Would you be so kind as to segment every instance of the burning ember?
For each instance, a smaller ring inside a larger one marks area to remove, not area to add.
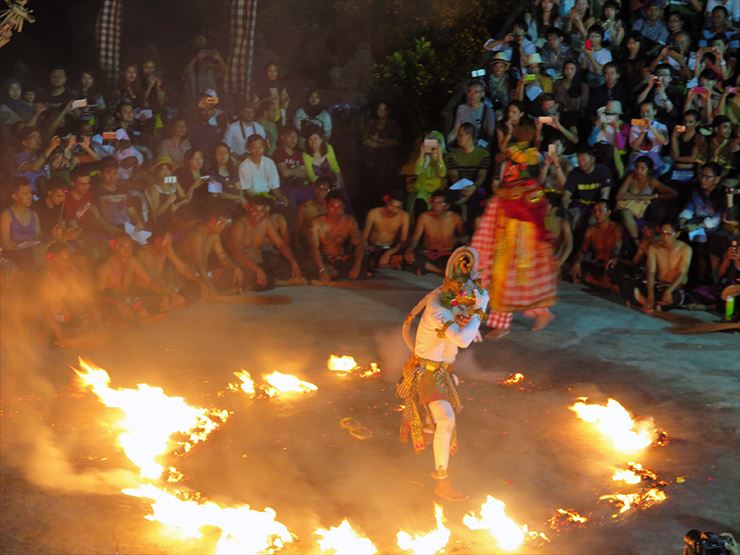
[[[590,519],[571,509],[564,509],[560,508],[556,510],[556,514],[548,520],[550,528],[558,532],[572,528],[583,528]]]
[[[349,373],[358,368],[360,368],[353,356],[345,355],[340,356],[331,354],[327,362],[327,366],[330,371],[345,373]]]
[[[140,470],[142,477],[149,479],[155,479],[161,476],[164,466],[157,460],[164,454],[173,450],[170,438],[173,434],[178,434],[180,439],[174,443],[187,453],[195,444],[204,440],[228,418],[228,411],[210,410],[188,405],[182,397],[168,397],[161,388],[139,383],[136,389],[113,389],[109,387],[110,377],[107,372],[80,358],[79,363],[82,370],[75,370],[85,387],[89,387],[107,407],[120,409],[123,413],[123,418],[117,425],[124,430],[118,437],[118,442],[127,456]]]
[[[499,381],[499,384],[504,385],[514,385],[519,383],[523,381],[525,376],[521,372],[516,372],[507,377],[506,379]]]
[[[301,380],[295,376],[278,372],[272,372],[274,373],[262,375],[263,379],[269,386],[263,388],[264,393],[269,397],[273,397],[296,393],[302,394],[318,390],[318,388],[315,384]]]
[[[328,530],[324,529],[318,529],[314,532],[321,538],[318,541],[319,548],[325,553],[367,555],[373,555],[377,553],[377,549],[369,539],[358,535],[352,527],[346,517],[338,527],[332,527]]]
[[[586,398],[581,398],[569,408],[575,412],[582,420],[594,424],[601,433],[612,441],[615,448],[621,451],[630,452],[640,450],[651,445],[656,437],[657,431],[652,420],[635,421],[630,414],[620,403],[613,399],[608,399],[607,406],[585,403]]]
[[[241,390],[251,398],[255,397],[256,393],[256,389],[255,382],[253,381],[249,372],[243,369],[239,372],[232,373],[240,380],[240,383],[233,382],[228,384],[228,390],[236,392]]]
[[[657,480],[657,475],[651,471],[643,468],[641,464],[632,462],[631,461],[626,469],[616,469],[612,478],[613,481],[621,481],[630,484],[637,484],[644,480],[653,482]]]
[[[380,375],[380,369],[377,364],[373,362],[368,368],[360,373],[360,378],[368,378]]]
[[[201,529],[205,527],[218,527],[222,533],[215,550],[219,554],[230,554],[272,552],[282,549],[285,544],[293,541],[293,537],[285,525],[275,520],[276,512],[268,507],[262,512],[253,510],[247,505],[232,507],[222,507],[210,501],[184,500],[151,484],[147,484],[135,489],[123,490],[123,493],[136,497],[151,499],[153,513],[145,518],[152,521],[156,521],[174,529],[184,537],[198,539],[202,537]]]
[[[409,551],[419,555],[424,555],[438,553],[443,551],[450,539],[451,532],[448,528],[444,526],[444,516],[442,507],[435,503],[435,518],[437,526],[436,529],[424,534],[413,536],[404,531],[397,532],[397,545],[404,551]]]
[[[525,539],[541,539],[549,541],[544,534],[528,530],[527,525],[519,525],[505,514],[505,503],[489,495],[481,507],[479,519],[474,513],[469,513],[464,516],[463,522],[470,530],[486,530],[493,537],[500,548],[509,551],[521,546]]]
[[[617,514],[612,515],[612,518],[616,518],[621,514],[626,512],[633,508],[646,509],[667,499],[667,494],[662,490],[658,488],[649,488],[649,489],[630,494],[616,494],[602,495],[598,501],[605,500],[620,510]]]

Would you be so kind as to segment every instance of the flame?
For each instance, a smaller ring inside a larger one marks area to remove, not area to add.
[[[352,527],[346,517],[338,527],[332,527],[328,530],[324,529],[318,529],[314,532],[320,537],[318,544],[322,552],[340,554],[373,555],[377,553],[377,549],[371,541],[367,538],[359,536]]]
[[[513,385],[519,383],[524,380],[524,373],[517,372],[512,374],[507,378],[499,382],[500,384],[505,385]]]
[[[266,395],[272,397],[279,396],[283,394],[300,393],[306,393],[318,390],[317,386],[309,382],[303,381],[293,375],[281,373],[276,371],[270,374],[263,374],[262,379],[270,385],[262,388]]]
[[[556,514],[547,521],[553,530],[560,531],[566,528],[576,528],[583,527],[589,520],[589,518],[582,515],[572,509],[564,509],[560,508],[556,510]]]
[[[250,373],[243,369],[241,371],[232,373],[240,380],[240,383],[233,382],[228,384],[228,390],[236,392],[240,390],[247,394],[249,398],[254,398],[256,394],[256,388],[255,383],[252,379]]]
[[[404,531],[397,532],[397,543],[400,549],[404,551],[410,551],[415,554],[424,555],[442,552],[449,541],[451,532],[448,528],[444,526],[444,515],[442,507],[434,502],[435,511],[436,529],[424,534],[413,536]]]
[[[139,469],[143,478],[154,479],[160,477],[163,471],[163,466],[158,460],[162,455],[171,450],[170,436],[177,433],[182,437],[175,443],[186,452],[196,444],[204,440],[228,418],[228,411],[210,410],[188,405],[182,397],[168,397],[161,388],[139,383],[136,389],[113,389],[109,387],[110,377],[106,371],[80,358],[79,363],[82,370],[74,370],[85,386],[90,388],[107,407],[122,409],[123,417],[117,425],[124,430],[118,437],[118,443],[128,457]]]
[[[605,500],[619,509],[617,514],[612,515],[613,519],[633,508],[646,509],[667,499],[667,494],[662,490],[658,488],[650,488],[639,492],[628,494],[613,494],[603,495],[599,497],[599,501]]]
[[[609,398],[606,406],[595,404],[585,404],[585,398],[581,398],[569,408],[575,412],[582,420],[594,424],[602,434],[610,439],[617,450],[630,452],[643,449],[652,443],[656,433],[652,420],[635,421],[627,410],[617,401]]]
[[[505,514],[505,503],[489,495],[482,505],[480,512],[480,518],[476,517],[474,513],[469,513],[464,516],[463,522],[470,530],[487,530],[495,540],[499,547],[507,551],[517,549],[526,539],[550,541],[544,533],[529,531],[527,525],[519,525]]]
[[[182,499],[151,484],[146,484],[134,489],[127,489],[122,492],[131,496],[152,500],[152,514],[145,518],[159,522],[179,533],[183,538],[202,539],[202,528],[211,526],[221,529],[221,536],[216,547],[216,554],[276,552],[294,539],[285,525],[275,520],[276,512],[269,507],[262,512],[253,510],[247,505],[232,507],[222,507],[211,501],[201,501],[197,499]]]
[[[371,363],[369,368],[361,372],[360,375],[361,378],[368,378],[380,375],[380,369],[375,362]]]
[[[330,371],[348,373],[360,367],[359,366],[353,356],[346,355],[335,355],[331,354],[327,362],[327,366]]]
[[[640,463],[629,462],[627,469],[616,469],[612,477],[612,481],[622,481],[629,484],[637,484],[644,480],[647,481],[653,481],[657,480],[657,475],[653,472],[644,468]]]

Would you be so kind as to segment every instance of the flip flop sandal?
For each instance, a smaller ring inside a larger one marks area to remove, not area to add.
[[[363,426],[356,427],[357,428],[350,430],[350,435],[355,438],[359,440],[364,440],[373,437],[373,432],[369,429]]]
[[[357,429],[361,427],[361,425],[355,418],[347,417],[340,420],[340,426],[341,428],[349,430],[350,432]]]

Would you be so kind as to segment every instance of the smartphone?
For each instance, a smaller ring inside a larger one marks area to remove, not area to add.
[[[211,176],[209,175],[203,175],[205,176],[201,176],[201,180],[206,181],[210,180]]]
[[[642,127],[647,127],[647,121],[644,119],[632,119],[631,121],[631,125],[633,126]]]
[[[164,178],[164,183],[167,184],[177,184],[177,177],[175,176],[167,176],[165,177]]]
[[[674,128],[677,133],[684,133],[686,130],[686,126],[684,125],[676,125],[675,128]]]
[[[524,76],[524,81],[527,82],[534,82],[536,79],[536,75],[532,74],[528,74]]]
[[[605,115],[601,118],[604,123],[612,123],[616,121],[617,120],[617,116],[612,114],[608,115]]]
[[[543,124],[550,124],[553,122],[553,118],[550,116],[540,116],[539,118],[538,116],[538,121]]]
[[[479,77],[483,77],[485,74],[485,69],[481,68],[471,71],[471,77],[475,78]]]
[[[736,94],[740,93],[740,87],[727,87],[726,91],[730,94]]]
[[[208,97],[205,99],[205,103],[211,105],[215,105],[219,103],[219,101],[218,97]]]
[[[116,140],[117,136],[116,132],[103,132],[102,135],[103,140],[106,141]]]
[[[593,48],[593,44],[591,39],[586,39],[584,43],[584,47],[586,50],[591,51]]]
[[[84,108],[88,106],[88,102],[86,98],[81,98],[83,99],[79,99],[72,101],[71,106],[72,109],[77,109]]]
[[[707,91],[708,90],[704,87],[698,86],[691,89],[695,94],[705,94]]]
[[[435,139],[425,139],[423,145],[423,152],[426,153],[430,153],[437,147],[438,143]]]
[[[549,157],[555,157],[557,153],[556,152],[556,145],[554,144],[549,144],[547,153]]]

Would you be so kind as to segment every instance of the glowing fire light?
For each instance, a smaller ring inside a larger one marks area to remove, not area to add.
[[[371,541],[367,538],[359,536],[352,527],[346,517],[339,526],[328,529],[318,529],[314,532],[321,538],[318,541],[319,548],[325,553],[367,555],[373,555],[377,553],[377,549]]]
[[[521,526],[505,514],[505,503],[489,495],[480,510],[480,518],[476,517],[474,513],[469,513],[464,516],[463,522],[470,530],[486,530],[493,537],[500,548],[508,551],[513,550],[520,546],[527,537],[547,539],[545,535],[534,532],[529,532],[526,525]]]
[[[110,377],[107,372],[80,358],[79,363],[82,370],[74,370],[85,386],[90,388],[107,407],[122,409],[124,418],[117,425],[125,431],[118,436],[118,442],[127,456],[140,470],[142,477],[155,480],[163,473],[163,465],[158,462],[159,457],[171,450],[170,436],[177,433],[182,434],[182,438],[176,442],[185,452],[189,451],[194,445],[206,439],[208,435],[228,419],[228,411],[209,410],[188,405],[182,397],[168,397],[161,388],[139,383],[136,389],[113,389],[109,387]]]
[[[572,509],[564,509],[560,508],[556,510],[556,514],[547,521],[553,530],[560,531],[566,528],[579,528],[585,526],[589,519]]]
[[[627,410],[618,401],[609,398],[606,406],[595,404],[587,404],[584,397],[570,407],[582,420],[594,424],[601,433],[612,441],[616,449],[629,452],[643,449],[651,444],[656,435],[656,430],[651,420],[635,421]]]
[[[270,374],[263,374],[262,378],[270,386],[262,388],[267,396],[273,397],[285,394],[297,393],[301,394],[319,390],[315,384],[301,380],[295,376],[278,372],[274,372]]]
[[[621,481],[630,484],[637,484],[644,480],[649,481],[653,481],[657,480],[657,475],[653,472],[644,468],[640,463],[629,462],[627,469],[616,469],[612,477],[612,481]]]
[[[519,383],[523,381],[525,377],[523,373],[517,372],[512,374],[505,379],[498,382],[503,385],[514,385]]]
[[[612,518],[616,518],[620,515],[634,508],[646,509],[654,505],[662,502],[666,500],[668,496],[663,490],[656,488],[651,488],[640,492],[628,494],[616,494],[602,495],[598,501],[605,500],[619,509],[617,514],[612,515]]]
[[[242,391],[248,395],[251,398],[255,397],[256,393],[256,389],[255,382],[253,381],[249,372],[242,369],[241,371],[232,373],[240,380],[240,383],[233,382],[228,384],[228,389],[231,391]]]
[[[359,366],[353,356],[345,355],[339,356],[331,354],[327,362],[327,366],[330,371],[347,373],[351,372],[359,367]]]
[[[404,551],[409,551],[419,555],[426,554],[432,554],[442,552],[449,541],[451,532],[444,524],[444,515],[442,507],[435,503],[435,517],[437,528],[425,534],[413,536],[404,531],[397,532],[397,545]]]
[[[294,539],[285,525],[275,520],[276,512],[269,507],[262,512],[253,510],[247,505],[232,507],[222,507],[211,501],[183,500],[151,484],[147,484],[135,489],[123,490],[123,493],[136,497],[151,499],[153,513],[145,518],[152,521],[156,521],[174,529],[184,537],[198,539],[202,537],[201,529],[210,526],[219,528],[222,533],[216,548],[217,554],[276,552]]]
[[[368,378],[380,375],[380,369],[375,362],[371,363],[369,368],[361,372],[360,375],[361,378]]]

